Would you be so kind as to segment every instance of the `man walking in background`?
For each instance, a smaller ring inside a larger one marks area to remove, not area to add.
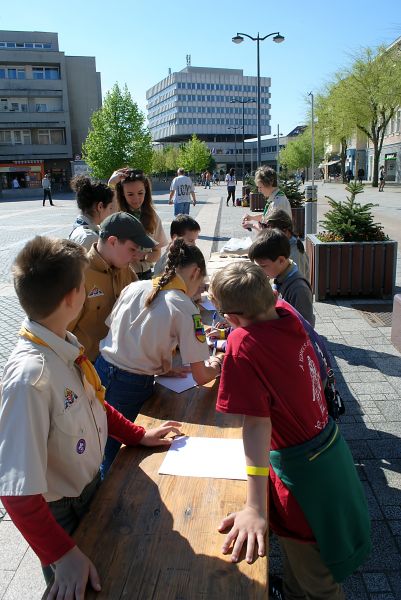
[[[43,196],[43,206],[45,206],[45,202],[47,197],[49,198],[50,206],[54,206],[52,199],[51,190],[51,183],[50,179],[49,174],[45,174],[45,175],[42,180]]]
[[[196,204],[196,200],[193,182],[189,177],[185,175],[185,171],[182,167],[177,170],[177,175],[172,182],[170,189],[169,205],[174,203],[174,216],[181,214],[189,214],[191,197],[194,207]]]

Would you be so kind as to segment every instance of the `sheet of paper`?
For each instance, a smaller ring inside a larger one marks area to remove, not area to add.
[[[159,470],[159,474],[227,479],[246,480],[246,465],[242,439],[207,438],[193,437],[182,437],[174,440]]]
[[[217,310],[215,306],[208,297],[202,297],[200,304],[205,310],[210,311],[215,311]]]
[[[180,393],[187,390],[197,386],[197,384],[193,378],[192,373],[187,373],[185,377],[174,377],[156,376],[155,381],[161,385],[177,393]]]

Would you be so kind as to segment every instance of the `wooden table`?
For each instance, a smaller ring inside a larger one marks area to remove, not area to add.
[[[140,446],[121,450],[106,479],[99,490],[88,514],[83,520],[74,537],[82,551],[88,555],[97,567],[102,580],[102,591],[98,594],[88,589],[86,598],[104,600],[207,600],[246,600],[267,599],[268,558],[257,559],[251,566],[243,559],[237,564],[230,563],[230,557],[220,554],[224,536],[216,530],[223,516],[242,507],[245,500],[246,482],[229,480],[158,475],[158,469],[165,456],[165,450],[152,450]],[[147,427],[152,427],[167,419],[175,419],[184,422],[182,429],[185,434],[195,436],[241,438],[241,417],[216,413],[215,406],[218,384],[214,383],[178,395],[158,385],[154,395],[144,406],[137,422]]]

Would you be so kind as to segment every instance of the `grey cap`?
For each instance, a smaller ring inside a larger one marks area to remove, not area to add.
[[[119,239],[130,240],[143,248],[150,249],[154,248],[158,243],[149,236],[147,234],[142,224],[137,218],[130,214],[125,212],[117,212],[107,217],[100,225],[100,238],[105,239],[111,236],[115,236]]]

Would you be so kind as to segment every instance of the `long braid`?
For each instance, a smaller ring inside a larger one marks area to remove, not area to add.
[[[176,268],[185,262],[186,254],[185,250],[186,248],[186,244],[182,238],[177,238],[171,245],[169,251],[165,270],[159,281],[157,286],[148,297],[145,303],[145,307],[149,307],[158,294],[176,275]]]

